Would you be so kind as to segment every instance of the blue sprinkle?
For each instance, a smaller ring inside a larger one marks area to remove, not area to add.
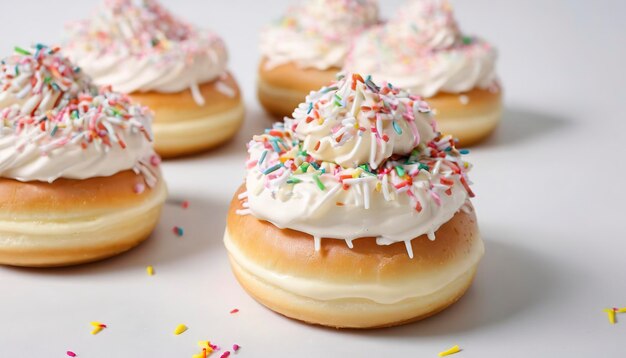
[[[462,155],[466,155],[470,153],[470,151],[466,149],[462,149],[459,151]]]
[[[262,173],[265,175],[267,175],[281,168],[282,166],[282,164],[276,164],[276,165],[270,168],[269,168]]]
[[[263,163],[266,158],[268,152],[266,149],[262,154],[260,159],[258,163],[259,165],[259,166]]]
[[[313,103],[311,102],[309,103],[309,107],[307,113],[308,114],[310,114],[313,108]]]
[[[399,125],[398,125],[396,121],[393,121],[392,124],[394,129],[398,135],[402,135],[402,130]]]
[[[270,140],[271,143],[276,153],[280,153],[281,152],[280,148],[277,143],[277,139],[274,139],[274,138]]]

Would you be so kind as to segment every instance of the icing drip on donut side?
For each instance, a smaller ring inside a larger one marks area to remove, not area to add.
[[[0,72],[0,176],[23,181],[44,181],[51,182],[59,178],[82,179],[101,176],[109,176],[125,170],[132,170],[143,175],[148,185],[154,186],[157,179],[159,159],[151,148],[151,114],[147,108],[133,104],[127,96],[112,91],[108,88],[98,88],[91,84],[91,79],[60,54],[59,49],[38,45],[29,50],[16,48],[17,54],[2,60]]]
[[[477,87],[482,89],[497,88],[497,77],[495,72],[496,50],[486,42],[478,38],[464,35],[460,30],[454,16],[451,5],[445,0],[413,0],[407,2],[387,24],[370,29],[359,36],[347,57],[344,69],[372,74],[377,80],[387,80],[400,87],[410,89],[415,93],[427,97],[433,96],[440,92],[459,93],[468,91]]]
[[[177,18],[155,0],[144,0],[139,2],[130,0],[106,0],[91,19],[68,25],[68,41],[66,51],[71,59],[77,62],[99,85],[112,85],[114,90],[126,93],[154,91],[168,93],[180,92],[189,89],[198,104],[203,106],[204,100],[198,89],[199,85],[216,80],[226,72],[228,57],[225,45],[221,38],[212,32],[200,29]]]
[[[464,151],[457,150],[451,137],[438,134],[434,131],[432,117],[427,104],[417,97],[386,84],[379,87],[369,79],[355,74],[341,78],[337,83],[312,94],[294,113],[293,118],[277,124],[262,135],[255,136],[248,146],[246,193],[239,198],[246,203],[240,215],[251,214],[280,228],[288,228],[309,234],[315,238],[316,248],[321,247],[321,238],[345,240],[348,246],[352,247],[352,240],[374,236],[379,246],[405,241],[408,253],[412,257],[411,240],[425,234],[432,240],[439,227],[451,219],[473,194],[467,174],[471,166],[461,158]],[[370,153],[371,142],[375,149]]]
[[[294,63],[301,68],[313,68],[324,70],[334,67],[342,67],[354,37],[363,30],[379,22],[377,1],[372,0],[306,0],[301,3],[292,7],[284,17],[264,29],[260,38],[260,47],[262,55],[267,59],[267,67],[271,68],[288,63]]]

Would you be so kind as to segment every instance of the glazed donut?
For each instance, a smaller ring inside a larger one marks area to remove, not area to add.
[[[484,250],[470,198],[474,196],[467,173],[472,166],[461,158],[465,151],[456,150],[452,137],[435,133],[433,116],[428,104],[417,97],[386,84],[381,86],[358,74],[348,74],[329,86],[310,94],[292,116],[249,142],[246,181],[231,203],[224,240],[235,275],[244,288],[259,302],[281,314],[304,322],[340,328],[368,328],[392,326],[424,318],[445,308],[460,298],[471,283]]]
[[[431,242],[425,234],[410,241],[415,257],[410,259],[402,242],[386,246],[378,246],[375,237],[355,240],[352,250],[340,240],[326,240],[320,251],[314,250],[314,238],[306,233],[287,229],[281,230],[272,224],[249,216],[237,215],[237,210],[244,210],[238,197],[245,189],[241,188],[233,199],[228,215],[227,228],[224,239],[233,271],[237,279],[248,293],[260,303],[281,314],[304,322],[340,328],[374,328],[394,326],[422,319],[437,313],[457,301],[471,284],[480,258],[484,249],[473,212],[459,212],[436,232],[437,239]]]
[[[267,112],[281,120],[286,116],[290,116],[292,112],[310,92],[318,89],[332,82],[342,67],[349,49],[355,36],[366,28],[379,23],[379,14],[377,2],[373,0],[305,0],[290,9],[282,19],[265,28],[261,34],[261,46],[262,59],[259,67],[258,96],[261,104]]]
[[[224,41],[214,33],[197,28],[175,17],[156,1],[138,2],[124,0],[104,2],[93,19],[69,25],[67,52],[99,85],[111,85],[114,90],[129,94],[136,100],[152,109],[155,113],[154,133],[156,151],[165,158],[193,154],[213,148],[225,142],[236,134],[244,119],[244,107],[238,84],[227,69],[228,56]]]
[[[94,261],[115,255],[134,247],[149,236],[156,224],[166,197],[166,188],[159,169],[159,159],[151,147],[151,115],[149,109],[134,104],[127,96],[96,86],[55,48],[39,45],[29,50],[18,48],[16,54],[2,60],[0,76],[0,264],[37,267],[62,266]]]
[[[451,134],[459,140],[459,145],[466,146],[482,141],[494,131],[502,116],[502,101],[501,88],[495,71],[496,51],[490,44],[479,38],[464,35],[459,29],[450,5],[447,1],[411,0],[397,10],[397,14],[385,25],[370,29],[359,36],[345,61],[345,70],[371,74],[375,80],[386,81],[426,98],[436,113],[440,131]]]

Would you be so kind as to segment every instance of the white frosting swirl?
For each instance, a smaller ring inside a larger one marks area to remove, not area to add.
[[[381,87],[357,74],[340,79],[338,83],[310,95],[294,114],[294,119],[288,119],[263,135],[255,137],[249,146],[246,211],[281,228],[293,229],[315,236],[317,246],[322,238],[345,239],[350,246],[353,239],[376,236],[378,244],[384,245],[404,241],[412,257],[410,240],[426,233],[432,240],[437,229],[452,218],[472,195],[466,173],[470,166],[462,160],[451,137],[440,137],[434,131],[428,105],[419,98],[385,84]],[[365,138],[372,138],[366,149],[363,145]]]
[[[378,8],[376,0],[306,0],[296,6],[292,7],[284,17],[277,22],[265,28],[261,35],[260,47],[262,55],[266,57],[268,68],[291,62],[303,68],[313,68],[324,70],[334,67],[340,68],[343,64],[350,47],[355,36],[366,28],[378,23]]]
[[[131,0],[107,0],[92,19],[69,25],[69,40],[66,51],[69,57],[81,66],[99,85],[112,85],[114,90],[126,93],[155,91],[168,93],[179,92],[216,79],[225,72],[228,58],[225,45],[221,39],[212,32],[199,29],[175,17],[154,0],[144,0],[138,4]]]
[[[82,179],[112,175],[125,170],[134,170],[143,173],[149,186],[155,183],[158,158],[153,152],[151,144],[151,114],[146,108],[132,104],[129,98],[107,88],[99,89],[91,84],[90,79],[61,55],[57,50],[38,45],[31,51],[19,49],[19,54],[3,59],[0,75],[0,176],[23,181],[44,181],[51,182],[59,178]]]
[[[493,47],[481,39],[462,35],[454,18],[451,7],[446,0],[412,0],[399,10],[394,20],[385,25],[374,28],[362,34],[357,40],[346,61],[345,68],[350,71],[357,71],[373,75],[376,79],[389,81],[395,85],[429,98],[440,92],[457,93],[465,92],[477,88],[487,88],[493,85],[496,80],[495,65],[497,55]]]

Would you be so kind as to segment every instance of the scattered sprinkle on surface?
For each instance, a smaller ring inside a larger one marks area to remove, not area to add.
[[[604,309],[604,310],[607,314],[608,319],[610,324],[615,324],[616,322],[616,311],[613,309]]]
[[[100,322],[94,321],[92,322],[90,322],[90,323],[93,328],[91,332],[92,335],[95,335],[99,333],[104,329],[107,328],[107,325]]]
[[[77,357],[77,354],[72,351],[67,351],[66,354],[67,356],[72,357]]]
[[[174,333],[175,335],[179,335],[183,333],[188,330],[188,327],[183,324],[180,324],[175,328]]]
[[[232,348],[234,352],[236,352],[241,348],[238,344],[234,344]]]
[[[439,357],[443,357],[455,354],[460,352],[461,350],[459,346],[457,345],[456,345],[446,350],[439,353],[438,354]]]
[[[184,234],[184,230],[183,228],[178,226],[174,226],[172,230],[175,235],[179,237],[182,237]]]
[[[239,309],[236,308],[232,310],[229,312],[232,314],[234,314],[239,312]]]
[[[149,276],[153,276],[155,273],[154,267],[152,266],[147,266],[146,271]]]

